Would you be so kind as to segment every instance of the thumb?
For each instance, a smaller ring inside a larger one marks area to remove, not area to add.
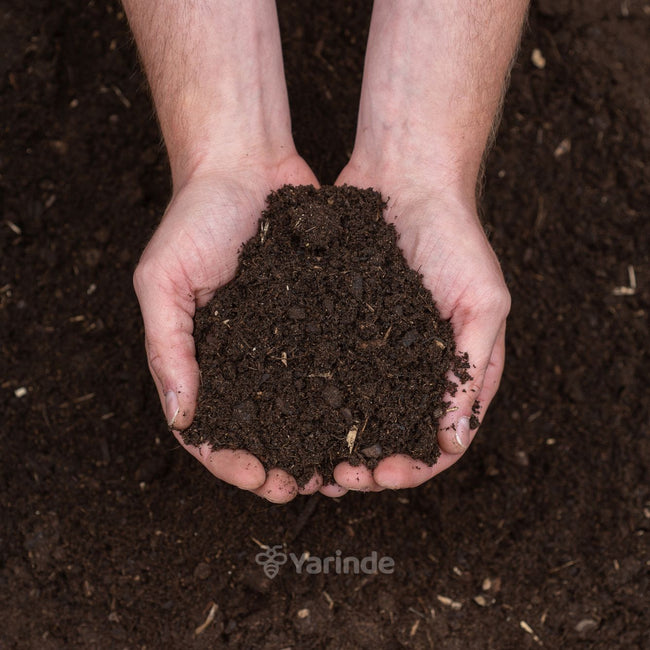
[[[499,321],[497,330],[486,326],[486,320],[477,319],[464,327],[457,335],[457,349],[467,352],[470,366],[467,370],[471,378],[464,383],[458,384],[458,377],[451,372],[449,378],[458,385],[455,393],[447,396],[451,405],[439,423],[438,440],[441,450],[451,454],[462,454],[469,446],[483,415],[497,391],[503,369],[505,358],[505,321]]]
[[[145,328],[145,345],[150,370],[158,391],[168,425],[175,430],[184,430],[191,424],[195,412],[199,381],[199,370],[195,355],[195,347],[193,335],[195,304],[192,292],[188,289],[184,291],[171,281],[165,272],[147,262],[142,261],[134,273],[134,287],[139,301]]]

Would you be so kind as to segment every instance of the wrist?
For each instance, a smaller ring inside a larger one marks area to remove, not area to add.
[[[289,131],[272,133],[265,129],[253,132],[251,128],[240,131],[235,124],[229,129],[224,129],[224,123],[212,126],[208,123],[198,131],[197,136],[175,146],[167,145],[174,190],[177,191],[192,179],[200,176],[244,174],[249,171],[254,171],[263,175],[281,166],[284,160],[298,156]]]
[[[246,147],[241,145],[226,153],[223,149],[208,151],[195,150],[195,155],[188,159],[188,165],[174,176],[173,191],[176,196],[185,188],[191,186],[217,187],[226,184],[247,195],[251,193],[257,195],[262,206],[268,193],[286,184],[318,186],[318,181],[309,167],[298,153],[291,138],[286,144],[274,146],[265,142],[253,143]]]
[[[354,148],[350,161],[350,167],[369,170],[379,179],[403,183],[408,186],[422,186],[438,192],[474,201],[486,138],[469,128],[463,129],[441,117],[437,118],[427,115],[415,106],[409,106],[408,92],[395,92],[390,96],[380,93],[376,95],[373,102],[362,102]]]
[[[451,155],[437,157],[431,152],[420,153],[416,148],[403,147],[399,150],[391,151],[390,147],[366,147],[357,143],[351,157],[340,179],[344,182],[364,187],[373,187],[389,199],[389,204],[402,203],[410,204],[431,199],[454,206],[465,211],[476,213],[476,189],[478,173],[477,167],[454,159]]]

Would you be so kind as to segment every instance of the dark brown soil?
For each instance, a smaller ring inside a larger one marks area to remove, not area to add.
[[[417,490],[348,495],[339,500],[300,497],[282,508],[218,482],[177,444],[166,429],[144,356],[142,326],[131,284],[132,270],[170,195],[168,168],[127,27],[116,1],[3,0],[0,17],[0,451],[0,647],[14,650],[186,648],[477,649],[547,649],[641,650],[649,647],[650,423],[650,360],[648,356],[650,297],[650,130],[647,2],[545,0],[534,3],[497,140],[487,164],[483,216],[513,296],[504,380],[471,449],[455,466]],[[296,143],[323,183],[332,183],[352,146],[370,2],[285,0],[279,3]],[[393,574],[298,574],[289,560],[270,581],[254,560],[260,549],[253,539],[300,556],[390,556],[396,564]],[[542,70],[530,61],[534,47],[547,59]],[[196,636],[214,603],[218,606],[211,624]],[[634,268],[637,289],[630,289],[629,266]]]
[[[441,319],[430,294],[423,286],[417,272],[409,268],[398,247],[396,229],[383,220],[384,201],[378,192],[348,187],[285,187],[269,195],[267,208],[260,218],[259,233],[242,248],[237,276],[195,317],[195,337],[201,376],[199,404],[193,425],[182,434],[187,444],[210,443],[213,448],[245,449],[256,455],[268,470],[277,466],[293,475],[301,487],[318,471],[326,484],[333,482],[333,468],[342,461],[374,467],[386,456],[403,452],[432,466],[439,456],[436,432],[449,403],[442,399],[448,390],[453,396],[458,386],[447,379],[450,372],[467,382],[469,363],[466,356],[457,355],[452,326]]]

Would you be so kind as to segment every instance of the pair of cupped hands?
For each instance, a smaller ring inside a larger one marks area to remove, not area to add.
[[[134,274],[134,284],[143,315],[148,362],[168,423],[180,444],[218,478],[276,503],[288,502],[298,494],[320,493],[336,498],[349,490],[370,491],[416,487],[449,467],[463,455],[477,431],[468,426],[474,402],[478,400],[480,421],[498,388],[504,364],[505,324],[511,301],[500,268],[478,218],[474,196],[465,196],[451,184],[436,184],[429,176],[398,169],[373,169],[352,158],[335,183],[378,189],[389,202],[385,217],[399,232],[399,245],[409,265],[419,271],[443,318],[451,319],[459,352],[468,352],[473,379],[447,399],[454,405],[441,421],[438,434],[441,456],[432,468],[401,454],[382,459],[374,470],[342,462],[334,469],[334,484],[325,485],[318,474],[300,488],[292,476],[277,468],[266,471],[261,462],[246,450],[213,450],[206,444],[196,447],[185,445],[180,432],[189,426],[195,413],[199,383],[193,331],[194,313],[212,298],[216,290],[235,277],[240,246],[254,235],[269,192],[286,184],[318,186],[317,178],[296,151],[277,157],[242,156],[239,161],[195,166],[174,189],[173,197]]]

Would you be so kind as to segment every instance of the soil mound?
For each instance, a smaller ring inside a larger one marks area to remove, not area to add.
[[[383,219],[384,200],[376,191],[345,187],[286,186],[268,196],[268,207],[261,217],[258,235],[243,246],[237,278],[217,292],[213,300],[197,313],[195,335],[202,382],[196,419],[183,436],[188,444],[210,443],[213,448],[243,448],[258,456],[267,469],[278,467],[290,472],[302,486],[317,471],[330,483],[334,466],[343,460],[372,467],[383,457],[402,452],[431,465],[439,456],[436,428],[447,407],[444,394],[457,388],[447,377],[451,369],[463,382],[469,378],[467,355],[457,355],[451,323],[442,320],[429,291],[423,288],[419,274],[408,267],[397,245],[397,231]]]

